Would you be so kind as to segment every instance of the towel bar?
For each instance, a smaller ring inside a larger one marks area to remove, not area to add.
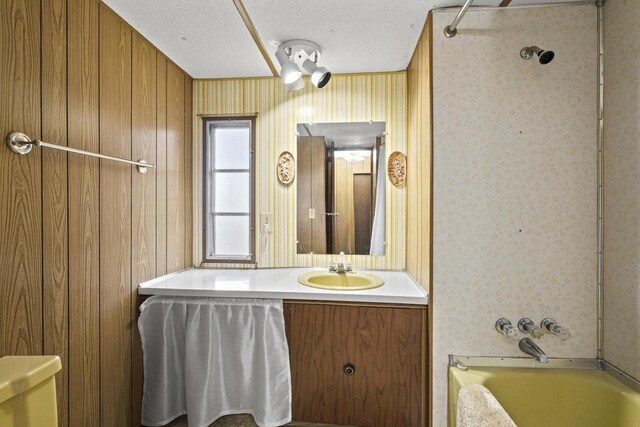
[[[138,171],[142,174],[146,173],[149,168],[153,169],[157,166],[148,163],[144,160],[135,161],[87,151],[70,147],[47,143],[40,140],[32,140],[25,134],[21,132],[12,132],[7,137],[6,142],[8,147],[15,153],[21,155],[26,155],[31,151],[34,145],[73,153],[124,163],[136,166]]]

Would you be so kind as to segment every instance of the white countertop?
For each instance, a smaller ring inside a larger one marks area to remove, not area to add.
[[[327,270],[322,268],[286,268],[264,269],[191,269],[164,276],[139,284],[138,291],[139,295],[157,295],[253,298],[265,298],[295,300],[333,301],[352,302],[428,305],[428,295],[409,275],[401,271],[371,271],[371,273],[380,276],[386,283],[382,286],[371,290],[345,291],[326,290],[308,287],[298,283],[297,279],[300,275],[313,270]]]

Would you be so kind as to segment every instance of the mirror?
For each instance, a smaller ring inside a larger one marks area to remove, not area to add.
[[[385,122],[352,122],[348,123],[297,123],[297,254],[334,254],[385,255],[385,220],[386,180],[384,160]]]

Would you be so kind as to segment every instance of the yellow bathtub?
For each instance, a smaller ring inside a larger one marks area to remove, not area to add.
[[[465,370],[454,366],[449,366],[449,427],[455,427],[457,399],[460,388],[467,384],[482,384],[490,390],[519,427],[640,427],[640,394],[625,385],[606,372],[598,369],[520,368],[469,367]]]

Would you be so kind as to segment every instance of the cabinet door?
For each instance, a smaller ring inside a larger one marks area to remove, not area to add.
[[[425,379],[423,357],[426,353],[426,337],[424,333],[426,310],[410,308],[367,307],[292,303],[286,305],[287,315],[287,331],[290,349],[293,395],[293,419],[299,421],[358,426],[405,426],[416,427],[424,425]],[[347,364],[353,365],[356,370],[350,375],[344,372]]]

